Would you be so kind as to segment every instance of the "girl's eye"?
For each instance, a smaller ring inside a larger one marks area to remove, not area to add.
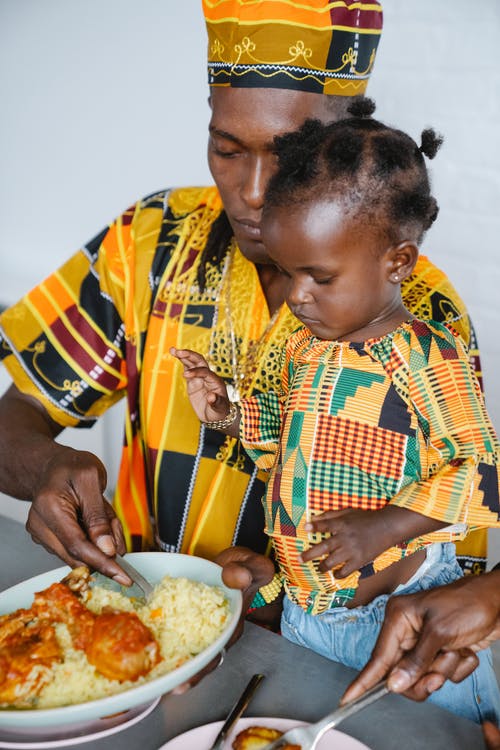
[[[334,277],[329,277],[327,278],[315,279],[315,283],[319,285],[326,285],[330,284],[333,280]]]

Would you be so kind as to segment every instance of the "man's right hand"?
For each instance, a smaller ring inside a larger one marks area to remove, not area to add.
[[[102,495],[106,485],[106,470],[95,454],[58,445],[54,456],[46,465],[34,493],[26,527],[33,540],[55,554],[72,567],[84,564],[114,579],[121,584],[129,585],[131,581],[112,558],[117,552],[124,555],[126,548],[121,524],[110,504]]]
[[[85,564],[126,585],[131,585],[130,579],[113,559],[114,554],[126,552],[121,524],[103,494],[106,484],[106,471],[100,460],[92,453],[75,450],[54,441],[63,428],[51,418],[41,403],[12,385],[0,399],[0,492],[32,503],[26,528],[34,540],[59,557],[70,566]]]

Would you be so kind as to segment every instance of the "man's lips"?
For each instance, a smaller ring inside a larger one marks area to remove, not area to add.
[[[260,223],[258,222],[247,219],[235,219],[235,222],[239,228],[242,233],[248,237],[257,240],[261,241],[261,234]]]

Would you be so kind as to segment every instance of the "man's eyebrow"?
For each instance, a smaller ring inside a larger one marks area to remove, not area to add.
[[[240,139],[235,135],[214,126],[210,124],[209,129],[210,135],[222,138],[230,141],[241,148],[244,149],[248,148],[248,144],[246,144]],[[274,142],[272,139],[270,142],[264,145],[265,150],[272,152],[274,151]]]
[[[240,146],[244,146],[243,145],[242,141],[232,134],[220,129],[213,126],[209,126],[209,130],[210,134],[229,140],[234,143]]]

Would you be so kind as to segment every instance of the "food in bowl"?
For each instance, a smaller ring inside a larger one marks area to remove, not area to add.
[[[220,588],[185,578],[165,576],[155,588],[147,603],[131,599],[121,593],[93,584],[88,568],[74,570],[64,579],[35,594],[32,606],[0,617],[0,706],[4,708],[29,708],[42,709],[83,703],[118,693],[172,671],[209,646],[221,634],[230,615],[229,605]]]
[[[260,750],[276,740],[283,735],[283,732],[272,728],[260,726],[250,726],[238,733],[232,744],[233,750]],[[294,744],[285,744],[281,746],[280,750],[301,750],[301,746]]]

